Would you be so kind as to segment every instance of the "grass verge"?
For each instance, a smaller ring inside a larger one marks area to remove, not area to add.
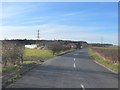
[[[120,66],[117,64],[110,63],[109,61],[105,60],[104,60],[100,57],[94,52],[93,51],[90,47],[89,51],[89,55],[95,60],[106,67],[116,72],[119,72],[120,68]]]
[[[32,64],[30,63],[42,64],[42,62],[36,61],[23,61],[23,64]]]
[[[19,75],[14,75],[11,80],[10,78],[7,82],[7,83],[11,83],[14,82],[22,76]]]
[[[61,52],[57,54],[57,56],[62,55],[66,53],[67,53],[77,50],[75,49],[70,49],[72,50],[62,51]]]
[[[2,68],[2,72],[11,71],[16,71],[21,68],[19,67],[21,66],[7,66],[9,67],[4,67]]]

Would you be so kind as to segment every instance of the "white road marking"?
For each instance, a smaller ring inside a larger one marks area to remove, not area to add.
[[[76,68],[75,62],[74,64],[74,68]]]
[[[75,62],[75,57],[74,60]]]
[[[83,84],[81,84],[81,88],[84,90],[85,90],[85,88]]]
[[[75,61],[75,57],[74,60],[74,68],[76,68]]]

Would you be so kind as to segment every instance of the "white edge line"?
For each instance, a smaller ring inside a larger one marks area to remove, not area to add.
[[[105,66],[94,60],[93,59],[94,62],[102,66],[108,70],[116,74],[118,74],[118,73],[112,70]]]

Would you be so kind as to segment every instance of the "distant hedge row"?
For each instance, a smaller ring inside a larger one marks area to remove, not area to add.
[[[110,61],[112,63],[118,63],[119,62],[118,59],[118,50],[116,49],[108,49],[96,48],[92,48],[93,51],[104,59]]]

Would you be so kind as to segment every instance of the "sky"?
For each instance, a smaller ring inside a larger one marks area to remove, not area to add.
[[[2,9],[0,9],[0,22],[0,30],[1,36],[0,34],[0,39],[37,39],[37,31],[39,28],[40,32],[40,40],[44,40],[42,39],[49,40],[67,40],[82,41],[86,41],[89,43],[109,43],[117,45],[118,43],[118,3],[116,2],[2,2]]]

